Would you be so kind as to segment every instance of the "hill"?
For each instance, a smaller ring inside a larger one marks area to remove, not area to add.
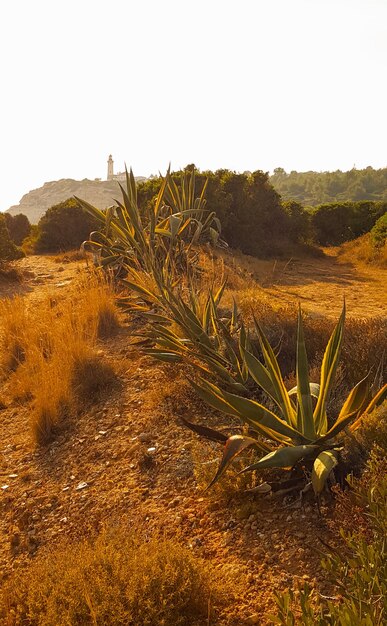
[[[22,197],[18,205],[14,205],[7,210],[11,215],[16,215],[21,213],[27,216],[31,224],[36,224],[46,211],[50,207],[66,200],[75,195],[81,197],[95,206],[102,209],[113,204],[114,198],[119,197],[120,193],[117,181],[113,180],[109,181],[93,180],[86,179],[79,181],[72,179],[63,179],[56,181],[46,182],[43,186],[29,192]],[[135,177],[138,182],[146,180],[146,177]]]

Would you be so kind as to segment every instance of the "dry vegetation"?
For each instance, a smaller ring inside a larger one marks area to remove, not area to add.
[[[29,306],[27,300],[22,296],[0,302],[1,336],[1,375],[6,381],[6,390],[13,400],[21,402],[29,399],[33,400],[30,425],[35,439],[38,443],[47,443],[66,418],[82,409],[98,397],[103,390],[114,382],[115,376],[111,368],[102,362],[95,350],[95,345],[98,338],[111,336],[116,332],[119,324],[113,293],[106,281],[95,274],[90,274],[77,282],[64,297],[55,298],[48,296],[36,307]]]
[[[247,491],[259,485],[266,475],[237,476],[238,462],[212,492],[203,491],[213,475],[220,450],[218,444],[201,444],[193,434],[180,428],[179,416],[203,420],[210,426],[233,428],[233,422],[204,406],[184,379],[184,368],[156,363],[141,355],[133,337],[141,322],[135,317],[120,331],[114,291],[106,281],[84,269],[66,289],[46,289],[38,301],[28,296],[0,301],[1,359],[4,441],[4,480],[20,471],[20,488],[4,490],[3,527],[6,548],[1,553],[4,571],[0,599],[0,616],[6,626],[106,625],[165,626],[213,626],[272,623],[268,615],[274,611],[274,594],[307,579],[316,592],[331,593],[331,588],[319,568],[319,556],[314,549],[320,539],[339,543],[332,502],[328,495],[322,502],[323,517],[319,517],[313,499],[307,500],[305,510],[292,495],[266,496]],[[277,265],[222,253],[214,257],[207,254],[201,256],[203,290],[214,281],[217,286],[225,276],[229,278],[223,304],[227,311],[235,297],[246,320],[251,321],[253,312],[260,319],[272,344],[277,346],[289,389],[294,383],[296,327],[295,305],[302,288],[303,273],[292,263]],[[379,315],[359,316],[361,306],[347,323],[341,370],[329,410],[333,414],[348,390],[371,367],[375,373],[384,353],[387,321]],[[320,292],[322,301],[314,302],[306,286],[305,336],[312,370],[316,375],[333,323],[340,285],[323,281],[312,288]],[[375,440],[386,441],[385,407],[358,432],[349,453],[361,469]],[[343,525],[359,505],[339,497],[338,512]],[[71,472],[81,481],[90,473],[90,492],[71,489]],[[312,284],[313,268],[326,261],[306,259]],[[33,442],[20,431],[23,427],[32,430]],[[350,301],[353,285],[346,285]],[[252,453],[246,452],[244,466]]]
[[[22,573],[14,577],[3,589],[0,598],[0,615],[7,625],[22,624],[29,626],[56,626],[60,624],[79,626],[110,624],[117,626],[153,626],[157,625],[196,626],[211,623],[218,617],[220,608],[232,602],[244,583],[224,569],[211,568],[204,560],[194,557],[191,551],[163,538],[139,541],[132,526],[104,532],[92,541],[84,541],[74,545],[64,545],[56,550],[54,554],[45,553],[37,558],[27,574]]]
[[[354,260],[377,267],[387,269],[387,245],[385,244],[379,247],[373,245],[370,234],[366,234],[361,237],[353,241],[348,242],[342,245],[339,253],[342,260],[346,262],[353,262]]]

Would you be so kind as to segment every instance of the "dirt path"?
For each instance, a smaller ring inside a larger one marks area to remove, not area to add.
[[[307,580],[314,586],[326,590],[315,548],[321,536],[327,541],[333,540],[327,525],[330,513],[329,505],[323,506],[323,516],[319,516],[312,500],[302,509],[298,500],[284,496],[277,498],[225,491],[204,494],[199,478],[204,466],[194,460],[203,455],[204,447],[191,432],[181,428],[178,415],[212,424],[220,420],[185,389],[181,369],[157,363],[141,355],[130,343],[130,327],[124,325],[118,337],[99,343],[100,357],[111,362],[120,373],[121,387],[71,424],[52,444],[43,449],[36,449],[29,433],[29,406],[10,402],[0,413],[0,581],[18,567],[22,567],[44,546],[54,547],[64,537],[72,539],[84,538],[117,521],[128,526],[139,524],[147,533],[173,537],[216,566],[225,566],[234,571],[245,581],[245,588],[234,607],[221,624],[243,625],[249,623],[268,624],[268,613],[274,609],[273,592]],[[82,271],[79,264],[59,265],[47,257],[31,257],[20,262],[32,274],[15,293],[23,293],[35,303],[48,294],[55,295]],[[323,284],[340,289],[340,280],[332,276],[335,262],[328,258],[323,264],[312,262],[283,270],[281,280],[268,288],[279,297],[299,297],[298,289],[310,300]],[[206,460],[219,457],[220,449],[206,448]],[[344,269],[340,279],[356,285],[355,278]],[[320,299],[329,311],[328,294],[324,292]],[[319,269],[321,276],[316,284],[311,275]],[[364,282],[362,297],[369,284]],[[247,621],[253,614],[256,622]]]
[[[234,265],[244,270],[262,286],[267,296],[278,305],[285,305],[291,302],[300,302],[306,311],[329,317],[337,317],[341,309],[344,296],[346,300],[348,316],[362,318],[386,316],[387,308],[387,279],[385,270],[362,264],[350,264],[341,262],[336,248],[324,249],[325,257],[315,258],[291,259],[279,262],[258,260],[252,257],[239,256],[235,258]]]

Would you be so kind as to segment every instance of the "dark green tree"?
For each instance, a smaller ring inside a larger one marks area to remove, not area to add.
[[[4,261],[12,261],[20,258],[24,256],[24,254],[15,244],[11,239],[8,229],[6,225],[6,221],[4,215],[0,213],[0,263]]]
[[[4,213],[7,226],[10,236],[12,240],[16,245],[20,246],[25,238],[29,236],[31,231],[31,225],[28,219],[28,217],[23,214],[18,214],[13,216],[9,213]]]
[[[370,231],[378,219],[384,214],[387,209],[387,202],[377,202],[364,201],[360,202],[345,202],[324,204],[316,207],[312,214],[311,219],[312,226],[317,242],[322,245],[339,245],[344,242],[358,237]]]
[[[48,209],[44,215],[40,220],[38,226],[39,232],[34,246],[36,252],[50,252],[65,251],[77,248],[88,238],[91,231],[96,230],[99,226],[94,218],[87,214],[75,199],[71,198]]]

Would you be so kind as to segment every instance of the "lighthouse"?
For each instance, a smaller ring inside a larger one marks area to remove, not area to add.
[[[114,176],[114,163],[112,157],[112,155],[110,154],[108,159],[107,180],[113,180]]]

